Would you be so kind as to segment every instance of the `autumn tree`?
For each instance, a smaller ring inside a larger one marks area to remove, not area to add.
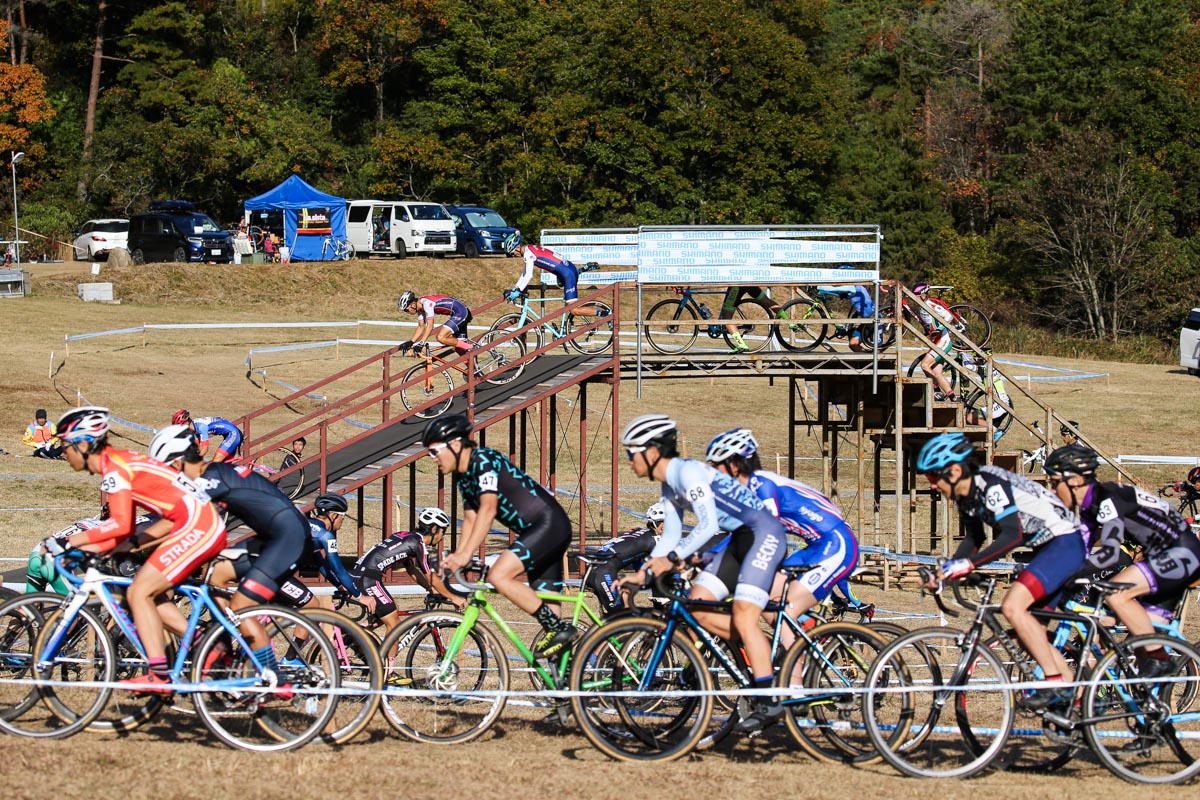
[[[2,57],[9,45],[8,23],[0,20],[0,151],[26,149],[31,140],[31,126],[54,117],[54,111],[47,99],[44,75],[32,64],[8,64]]]

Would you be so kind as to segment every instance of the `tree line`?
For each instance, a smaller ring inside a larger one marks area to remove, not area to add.
[[[1170,339],[1195,298],[1200,207],[1200,3],[1187,0],[432,0],[0,0],[6,12],[0,25],[0,149],[27,152],[17,171],[22,227],[65,239],[84,218],[135,213],[158,197],[190,198],[219,221],[233,222],[242,202],[294,173],[340,196],[407,198],[488,204],[522,227],[724,223],[880,223],[885,277],[955,283],[967,299],[1013,308],[1067,334],[1114,340],[1135,333]]]

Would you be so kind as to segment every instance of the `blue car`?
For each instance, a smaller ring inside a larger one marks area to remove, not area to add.
[[[509,225],[499,213],[492,209],[480,206],[448,205],[446,207],[455,222],[457,237],[457,252],[469,258],[490,254],[505,255],[502,244],[505,237],[517,229]]]

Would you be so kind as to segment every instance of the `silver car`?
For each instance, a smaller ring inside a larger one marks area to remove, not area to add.
[[[106,258],[109,252],[114,249],[127,247],[129,226],[129,219],[99,219],[86,221],[80,228],[73,242],[75,260],[92,260]]]

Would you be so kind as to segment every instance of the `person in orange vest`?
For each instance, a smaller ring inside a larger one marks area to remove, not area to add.
[[[46,409],[37,409],[34,421],[28,425],[22,439],[24,444],[34,449],[33,456],[39,458],[62,459],[62,447],[53,423],[48,422]]]

